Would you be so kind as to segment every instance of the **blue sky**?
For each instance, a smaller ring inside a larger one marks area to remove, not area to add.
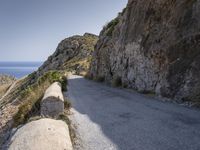
[[[119,12],[126,6],[128,0],[1,0],[0,3],[0,61],[44,61],[48,56],[54,52],[59,42],[63,39],[70,36],[75,35],[81,35],[87,32],[98,34],[102,28],[105,23],[116,17]]]

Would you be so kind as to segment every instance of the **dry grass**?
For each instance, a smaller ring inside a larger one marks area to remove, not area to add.
[[[21,124],[22,124],[26,123],[29,119],[30,118],[39,115],[40,109],[40,103],[42,98],[44,94],[46,89],[54,82],[56,82],[56,81],[61,83],[63,90],[66,90],[66,83],[67,85],[66,77],[63,77],[63,73],[56,71],[51,71],[44,74],[44,75],[38,78],[35,82],[28,86],[20,92],[20,97],[22,105],[20,105],[19,109],[15,116],[13,117],[14,121],[14,122],[13,126],[16,127]]]
[[[91,58],[89,56],[86,58],[79,58],[77,57],[73,58],[64,64],[64,69],[69,72],[74,72],[76,74],[84,76],[89,69],[91,61]]]
[[[9,88],[10,86],[10,84],[4,84],[6,85],[1,85],[0,88],[0,98],[4,95]]]

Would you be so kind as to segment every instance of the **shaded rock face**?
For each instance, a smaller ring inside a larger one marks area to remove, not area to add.
[[[72,72],[78,74],[82,74],[80,73],[88,71],[92,53],[94,51],[94,47],[98,39],[99,38],[95,35],[88,33],[86,33],[82,36],[75,36],[67,38],[60,42],[56,50],[53,55],[51,55],[45,63],[39,68],[38,73],[39,75],[47,71],[52,70],[64,70]]]
[[[104,77],[107,82],[109,82],[116,77],[121,79],[123,86],[130,87],[142,92],[152,92],[163,96],[177,99],[181,99],[185,101],[200,101],[200,21],[200,0],[129,0],[127,6],[121,14],[113,21],[112,25],[107,25],[100,34],[100,39],[97,44],[93,55],[93,59],[90,70],[89,75],[93,77]]]

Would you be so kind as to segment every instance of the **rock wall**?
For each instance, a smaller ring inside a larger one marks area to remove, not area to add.
[[[129,0],[127,6],[122,13],[119,13],[118,17],[105,26],[101,33],[93,55],[93,59],[89,74],[92,77],[103,77],[108,83],[117,78],[121,80],[123,86],[132,88],[142,92],[150,92],[167,97],[187,101],[200,101],[200,21],[200,0]]]

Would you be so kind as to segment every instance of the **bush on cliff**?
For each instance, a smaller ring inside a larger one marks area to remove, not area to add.
[[[116,25],[120,22],[119,21],[118,17],[112,20],[112,21],[107,24],[105,28],[106,28],[106,35],[108,36],[112,36],[114,30]]]
[[[111,82],[112,86],[117,87],[118,87],[122,86],[122,82],[121,77],[117,76],[112,79],[112,84]]]
[[[100,82],[104,82],[105,81],[105,77],[103,76],[96,76],[98,77],[94,78],[95,81]]]

